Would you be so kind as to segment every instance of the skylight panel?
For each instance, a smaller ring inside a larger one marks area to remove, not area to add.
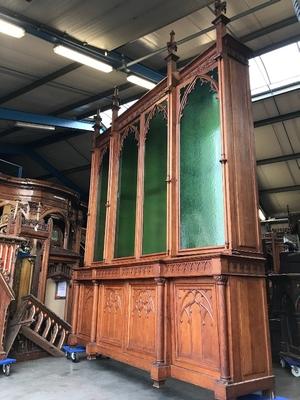
[[[300,48],[299,43],[294,43],[264,54],[258,57],[256,57],[250,60],[250,83],[252,96],[258,99],[257,96],[262,95],[266,98],[274,93],[291,90],[299,86],[300,78]]]

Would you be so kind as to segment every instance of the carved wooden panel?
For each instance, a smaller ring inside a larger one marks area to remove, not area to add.
[[[157,307],[157,298],[156,287],[153,285],[146,285],[131,284],[129,287],[129,308],[128,329],[127,348],[136,351],[144,353],[153,354],[155,351],[156,313]]]
[[[270,359],[268,344],[268,336],[267,309],[265,290],[265,280],[261,278],[247,278],[231,277],[229,282],[231,295],[231,303],[230,301],[232,315],[235,323],[232,337],[233,339],[233,346],[238,346],[239,351],[236,351],[232,366],[239,379],[248,379],[257,377],[265,374],[268,370]]]
[[[219,362],[218,332],[217,327],[216,296],[213,284],[205,283],[175,283],[173,295],[173,328],[174,338],[172,355],[174,364],[177,362],[190,364],[213,368],[218,368]]]
[[[77,331],[79,335],[84,337],[85,339],[89,340],[91,331],[92,305],[93,307],[93,286],[90,284],[88,284],[80,287],[79,299],[79,303],[78,307],[80,311],[79,315]]]
[[[102,289],[101,297],[100,301],[98,321],[98,333],[97,342],[107,342],[114,345],[121,346],[122,344],[123,331],[125,306],[124,301],[124,287],[115,285],[104,285]]]

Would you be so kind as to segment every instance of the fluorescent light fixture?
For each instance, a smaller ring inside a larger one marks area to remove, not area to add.
[[[11,36],[15,38],[22,38],[25,34],[25,30],[22,28],[18,26],[8,22],[2,19],[0,19],[0,33],[2,33]]]
[[[112,71],[114,69],[110,65],[100,61],[96,59],[79,52],[71,49],[62,45],[58,45],[53,49],[55,53],[64,57],[68,58],[72,60],[88,66],[95,69],[108,73]]]
[[[145,88],[150,90],[154,88],[156,85],[156,84],[152,82],[145,79],[141,78],[136,75],[130,74],[132,75],[128,75],[127,78],[128,81],[137,85]]]
[[[55,126],[46,125],[40,124],[30,123],[19,121],[18,120],[15,124],[15,126],[25,128],[30,128],[46,130],[55,130]]]
[[[266,219],[266,218],[262,210],[259,208],[259,217],[260,221],[265,221]]]

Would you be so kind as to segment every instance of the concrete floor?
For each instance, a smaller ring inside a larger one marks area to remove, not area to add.
[[[212,392],[172,379],[168,380],[163,388],[159,390],[152,388],[149,374],[109,359],[96,360],[90,361],[82,360],[77,364],[62,358],[58,359],[48,357],[43,359],[18,363],[12,367],[11,375],[6,377],[0,373],[0,399],[19,400],[56,400],[60,399],[81,400],[165,400],[169,399],[178,400],[214,400]],[[294,378],[288,371],[275,367],[275,373],[277,377],[277,395],[293,400],[300,400],[300,378]]]

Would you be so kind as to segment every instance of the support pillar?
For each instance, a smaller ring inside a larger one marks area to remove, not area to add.
[[[72,320],[72,334],[69,336],[68,341],[70,345],[74,345],[77,344],[77,339],[76,337],[77,331],[78,309],[80,290],[80,285],[78,281],[74,280],[73,283],[73,301]]]
[[[164,383],[166,379],[169,375],[169,366],[166,365],[165,354],[165,284],[166,280],[163,278],[154,278],[157,285],[157,315],[156,338],[157,349],[156,352],[156,360],[153,365],[151,371],[151,377],[153,380],[153,388],[160,388]]]

